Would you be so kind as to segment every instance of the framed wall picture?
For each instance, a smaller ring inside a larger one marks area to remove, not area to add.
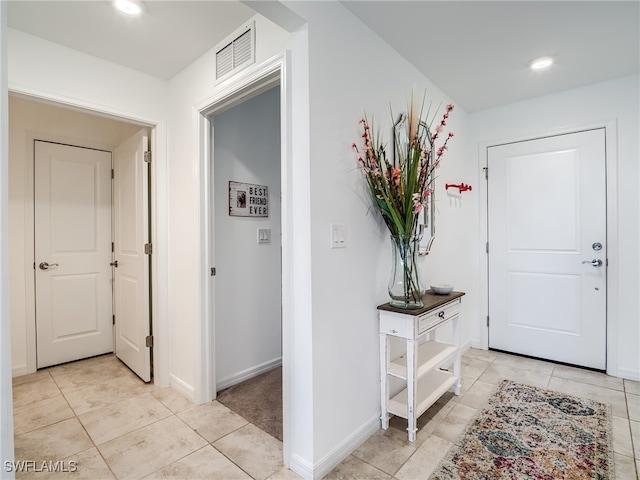
[[[267,186],[231,181],[229,181],[229,216],[256,217],[269,217],[269,198]]]

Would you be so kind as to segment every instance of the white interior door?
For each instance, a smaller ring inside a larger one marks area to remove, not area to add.
[[[39,368],[97,355],[113,351],[111,253],[111,153],[107,152],[35,140],[34,171],[35,177],[35,266],[37,364]]]
[[[145,161],[144,154],[148,149],[148,139],[146,130],[141,130],[114,151],[114,262],[118,262],[114,269],[115,350],[117,356],[142,379],[148,382],[151,378],[151,348],[146,346],[146,340],[150,333],[149,257],[145,252],[145,244],[149,242],[148,179],[148,165]]]
[[[497,146],[488,148],[489,334],[489,347],[599,369],[606,368],[606,275],[607,269],[606,220],[605,129],[587,131]]]

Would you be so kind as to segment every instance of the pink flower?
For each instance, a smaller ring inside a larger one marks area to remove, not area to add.
[[[436,130],[436,133],[441,133],[443,131],[443,127],[442,125],[438,125],[435,130]]]
[[[417,213],[416,214],[420,212],[424,206],[421,200],[421,194],[419,193],[413,193],[412,198],[414,206],[414,213]]]
[[[454,109],[454,104],[450,103],[446,105],[446,111],[449,112]]]
[[[454,137],[454,133],[453,132],[449,132],[448,135],[449,139],[450,138]]]
[[[401,174],[401,170],[395,167],[391,167],[391,178],[389,178],[389,172],[386,173],[386,177],[394,182],[394,184],[398,185],[400,178]]]

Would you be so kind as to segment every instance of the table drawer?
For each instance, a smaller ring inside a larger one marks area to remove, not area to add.
[[[460,301],[459,300],[446,304],[432,312],[419,317],[418,316],[417,335],[419,335],[431,328],[459,314]]]

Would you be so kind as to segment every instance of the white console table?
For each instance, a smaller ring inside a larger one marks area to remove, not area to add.
[[[425,307],[413,310],[398,309],[387,304],[378,306],[380,325],[381,416],[381,427],[388,430],[390,416],[394,415],[407,419],[409,441],[415,441],[417,429],[416,424],[417,418],[431,406],[451,387],[455,387],[455,394],[459,396],[460,386],[460,355],[458,323],[462,292],[452,292],[447,295],[436,295],[429,289],[424,296]],[[406,352],[396,358],[391,358],[388,336],[400,337],[406,341]],[[389,376],[398,378],[406,382],[406,388],[389,399]],[[436,330],[446,326],[452,327],[451,343],[436,341],[435,336]],[[453,373],[443,369],[453,363]]]

